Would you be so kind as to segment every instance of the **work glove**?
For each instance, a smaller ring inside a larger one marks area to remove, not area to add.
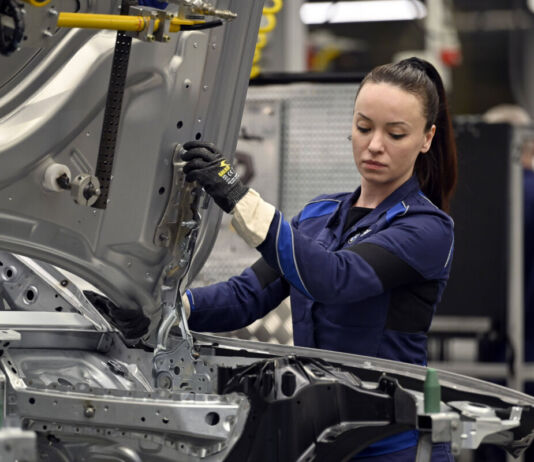
[[[186,176],[186,182],[192,182],[197,181],[223,210],[227,213],[231,212],[239,200],[248,192],[249,188],[242,183],[238,174],[232,166],[222,155],[213,144],[194,141],[183,144],[181,157],[186,163],[183,169]]]
[[[138,339],[144,336],[148,331],[150,320],[139,310],[121,308],[117,306],[110,300],[106,297],[96,292],[86,290],[83,292],[85,296],[93,305],[110,323],[118,328],[123,334],[126,339]]]

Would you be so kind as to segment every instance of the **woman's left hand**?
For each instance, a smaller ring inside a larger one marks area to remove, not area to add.
[[[186,181],[190,182],[197,181],[223,210],[227,213],[231,212],[239,200],[248,192],[249,188],[242,183],[238,174],[230,163],[223,156],[215,146],[211,143],[192,141],[184,144],[182,150],[181,159],[187,162],[183,169],[186,176]]]

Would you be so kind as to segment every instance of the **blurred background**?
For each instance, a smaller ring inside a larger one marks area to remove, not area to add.
[[[261,69],[265,72],[281,71],[350,72],[366,72],[376,65],[393,61],[406,54],[423,56],[435,63],[446,76],[449,83],[452,111],[459,114],[482,113],[493,106],[504,103],[515,103],[524,106],[530,113],[534,108],[533,85],[534,7],[532,0],[446,0],[348,1],[328,2],[309,0],[286,0],[277,18],[278,23],[261,58]]]

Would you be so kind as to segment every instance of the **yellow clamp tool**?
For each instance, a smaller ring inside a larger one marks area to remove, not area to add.
[[[85,28],[96,29],[117,30],[135,32],[141,32],[146,28],[151,20],[149,16],[108,15],[104,14],[71,13],[65,12],[61,12],[58,16],[57,26],[68,28]],[[205,20],[191,20],[174,17],[170,20],[169,32],[179,32],[182,25],[188,25],[203,24]],[[155,18],[154,31],[158,30],[160,20]]]
[[[41,7],[42,7],[48,4],[52,0],[22,0],[26,3],[28,3],[32,5],[32,6]]]

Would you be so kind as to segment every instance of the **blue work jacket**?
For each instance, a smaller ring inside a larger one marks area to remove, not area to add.
[[[309,203],[289,224],[277,210],[265,240],[258,248],[264,260],[228,281],[188,291],[192,309],[189,323],[193,330],[219,332],[241,328],[264,316],[290,294],[295,345],[373,356],[422,365],[426,364],[426,335],[436,306],[440,299],[449,276],[454,242],[452,219],[428,200],[421,191],[416,178],[412,177],[389,196],[375,209],[343,233],[346,216],[360,194],[359,187],[355,192],[320,196]]]
[[[426,365],[426,339],[433,315],[449,276],[454,243],[453,220],[421,193],[417,178],[413,177],[389,196],[375,209],[344,231],[347,214],[360,195],[360,187],[355,192],[319,196],[311,201],[289,224],[277,210],[265,240],[257,248],[263,257],[240,275],[225,282],[187,291],[191,307],[190,326],[193,330],[217,332],[239,329],[264,316],[290,294],[295,345],[346,352]],[[417,444],[418,432],[408,431],[375,443],[356,457],[377,456],[399,451]],[[433,460],[449,460],[433,456]]]

